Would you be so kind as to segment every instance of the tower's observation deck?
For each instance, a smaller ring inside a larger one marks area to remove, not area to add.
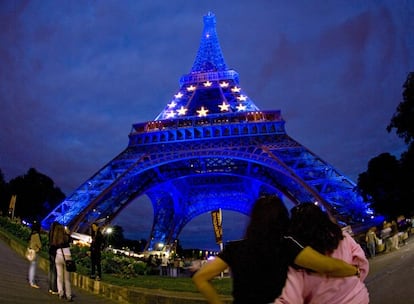
[[[257,135],[266,135],[285,134],[284,123],[279,111],[256,111],[254,112],[230,113],[225,115],[219,114],[213,114],[203,117],[188,117],[169,120],[158,120],[144,123],[134,124],[133,129],[130,134],[129,146],[175,141],[208,139]]]

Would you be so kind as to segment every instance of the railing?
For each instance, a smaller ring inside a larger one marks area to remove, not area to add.
[[[285,134],[284,121],[281,116],[280,111],[253,111],[255,112],[232,113],[224,115],[210,115],[206,117],[188,117],[180,119],[162,120],[152,121],[133,125],[133,128],[129,136],[130,140],[129,144],[130,146],[163,142],[206,139],[237,136],[261,135],[280,134]]]

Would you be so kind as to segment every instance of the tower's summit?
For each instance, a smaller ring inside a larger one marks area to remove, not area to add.
[[[191,70],[189,74],[183,75],[180,80],[180,90],[176,93],[163,111],[159,114],[155,120],[161,120],[188,117],[199,117],[240,112],[260,111],[253,102],[244,92],[239,85],[239,75],[235,70],[228,69],[223,57],[216,30],[216,19],[214,14],[210,12],[204,17],[204,27],[197,55]]]

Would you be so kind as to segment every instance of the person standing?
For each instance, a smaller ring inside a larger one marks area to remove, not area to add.
[[[179,277],[180,273],[180,259],[177,257],[173,259],[172,266],[172,276],[175,277]]]
[[[168,274],[169,259],[167,255],[165,253],[162,255],[161,262],[161,276],[167,276]]]
[[[103,248],[104,242],[104,238],[100,228],[97,223],[93,223],[91,226],[91,238],[92,240],[90,248],[91,266],[91,273],[90,278],[95,279],[98,281],[100,281],[102,277],[101,268],[101,252]]]
[[[331,258],[321,254],[309,247],[302,247],[292,238],[284,239],[289,225],[289,214],[282,200],[274,195],[259,197],[254,204],[250,216],[250,221],[246,230],[244,239],[227,243],[222,252],[212,260],[203,265],[192,277],[193,282],[210,304],[224,303],[211,283],[212,279],[228,268],[231,270],[233,286],[232,294],[235,304],[248,303],[262,304],[273,302],[280,294],[285,283],[289,263],[293,262],[297,265],[311,269],[317,272],[328,273],[334,276],[352,276],[357,272],[357,268],[340,260]]]
[[[31,228],[31,235],[30,233],[28,248],[35,250],[36,254],[35,253],[35,258],[31,261],[30,262],[28,274],[28,278],[30,286],[34,288],[39,288],[35,281],[36,270],[37,266],[38,253],[40,250],[42,246],[40,236],[40,224],[36,221],[34,221]]]
[[[380,235],[380,236],[383,241],[385,245],[385,251],[386,253],[390,251],[392,247],[391,234],[391,224],[384,220],[382,229]]]
[[[56,251],[57,249],[54,244],[54,239],[56,236],[55,228],[59,223],[54,221],[51,225],[49,232],[49,270],[48,275],[49,289],[49,293],[54,295],[58,294],[57,281],[57,276],[55,260],[56,258]]]
[[[69,235],[66,231],[64,226],[60,224],[57,224],[54,229],[54,236],[52,242],[52,246],[56,247],[56,256],[55,261],[57,276],[57,287],[60,300],[66,298],[69,302],[73,301],[72,293],[71,288],[70,273],[66,269],[66,265],[65,260],[69,260],[72,259],[70,248],[70,239]]]
[[[156,255],[150,254],[146,262],[146,274],[151,275],[153,275],[155,272],[156,267],[157,269],[157,260]]]
[[[315,304],[319,303],[340,304],[369,304],[369,293],[363,281],[368,276],[369,264],[364,252],[360,245],[347,233],[342,231],[340,227],[330,219],[329,215],[318,206],[312,203],[303,203],[291,209],[291,228],[289,234],[301,243],[310,246],[319,252],[345,261],[351,264],[358,266],[358,270],[355,276],[336,278],[314,273],[307,270],[290,267],[286,283],[281,295],[274,303],[277,304],[289,304],[302,303]]]
[[[365,239],[369,253],[370,257],[373,258],[375,257],[376,253],[376,246],[378,239],[378,238],[376,235],[376,227],[371,227],[366,234],[366,238]]]
[[[392,244],[391,249],[395,249],[396,250],[400,249],[399,246],[399,232],[397,224],[395,220],[394,219],[391,223],[391,240]]]

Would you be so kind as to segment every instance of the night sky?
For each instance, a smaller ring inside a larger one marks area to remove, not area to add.
[[[164,108],[179,88],[178,78],[190,71],[198,49],[203,27],[203,16],[210,11],[216,15],[218,36],[227,66],[240,73],[240,85],[261,110],[282,110],[288,134],[355,182],[359,173],[366,170],[368,160],[383,152],[389,152],[398,157],[405,148],[403,141],[385,130],[402,97],[402,86],[409,72],[414,70],[414,0],[379,0],[249,1],[173,1],[155,0],[150,1],[120,0],[80,1],[48,0],[24,1],[2,0],[0,4],[0,167],[7,181],[26,172],[31,166],[52,178],[65,194],[69,195],[126,147],[132,124],[153,120]],[[124,227],[127,238],[147,238],[152,222],[151,204],[144,200],[133,204],[113,222]],[[184,247],[198,246],[216,248],[210,217],[206,213],[185,227],[180,239]],[[246,217],[228,211],[224,216],[224,240],[234,239],[242,235]]]

